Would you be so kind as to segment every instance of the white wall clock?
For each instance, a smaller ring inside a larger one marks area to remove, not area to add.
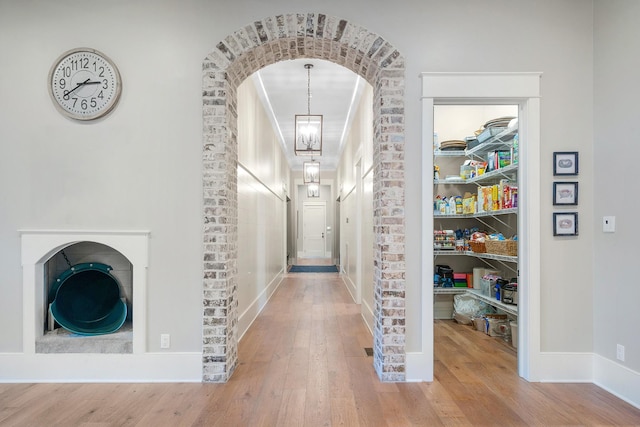
[[[118,102],[122,88],[120,74],[115,64],[104,54],[94,49],[88,48],[77,48],[68,51],[61,55],[54,63],[50,71],[48,81],[49,91],[55,105],[59,111],[71,118],[78,120],[91,120],[99,118],[110,112]]]

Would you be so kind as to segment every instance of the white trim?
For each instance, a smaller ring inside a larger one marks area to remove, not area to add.
[[[616,362],[594,353],[564,353],[540,352],[538,362],[538,381],[543,382],[568,383],[593,383],[639,409],[640,407],[640,373]]]
[[[433,360],[433,354],[428,354],[424,352],[406,352],[406,382],[433,382],[433,368],[429,369],[431,367],[426,363],[423,362],[426,360]]]
[[[429,98],[464,99],[497,98],[537,98],[541,96],[539,91],[541,72],[426,72],[419,74],[422,78],[422,97]]]
[[[540,375],[537,368],[543,363],[537,359],[541,353],[541,290],[540,229],[540,207],[541,203],[540,178],[540,99],[531,98],[526,102],[520,105],[519,120],[521,144],[521,161],[519,165],[519,218],[518,222],[519,250],[519,281],[523,283],[523,292],[519,292],[518,321],[519,330],[518,357],[518,372],[524,378],[530,381],[540,381]]]
[[[264,308],[284,279],[284,270],[281,270],[254,300],[247,308],[245,311],[238,316],[238,328],[239,342]]]
[[[433,109],[434,103],[432,98],[423,98],[422,103],[422,178],[422,257],[421,264],[423,268],[421,284],[422,294],[421,326],[422,330],[422,352],[407,353],[407,361],[406,365],[407,379],[422,379],[429,382],[433,381],[434,375],[434,348],[433,305],[434,299],[432,290],[433,286],[433,267],[430,274],[424,271],[425,266],[433,266],[433,229],[434,225],[433,216],[433,152],[431,148],[433,143],[434,127]],[[410,357],[410,353],[418,357]]]
[[[363,191],[362,160],[361,152],[362,150],[362,145],[360,145],[355,156],[355,183],[355,193],[356,199],[355,204],[356,208],[355,215],[355,243],[356,249],[355,282],[356,286],[355,293],[356,298],[355,300],[356,304],[363,304],[362,292],[364,271],[364,256],[371,257],[371,252],[365,252],[363,246],[363,208]],[[360,305],[364,317],[364,305]]]
[[[67,383],[76,382],[202,382],[202,353],[198,352],[168,353],[122,354],[72,354],[68,353],[50,354],[39,354],[5,353],[0,354],[0,383],[48,382]]]
[[[371,333],[373,334],[373,330],[375,329],[374,311],[372,307],[367,303],[366,299],[362,299],[361,308],[361,315],[366,325]]]
[[[537,359],[538,363],[537,370],[538,375],[535,381],[544,382],[571,383],[589,383],[593,382],[593,375],[594,353],[588,353],[547,352],[540,352]]]
[[[351,297],[353,301],[357,304],[356,294],[357,290],[356,284],[353,282],[344,269],[342,265],[341,267],[342,273],[341,272],[341,277],[345,286]]]
[[[594,357],[594,383],[604,389],[630,404],[640,409],[640,373],[632,370],[614,361],[605,358],[596,354]]]
[[[522,147],[519,176],[522,189],[519,188],[520,217],[518,222],[520,283],[524,291],[519,293],[519,324],[518,369],[519,375],[530,381],[539,381],[541,377],[542,358],[540,352],[540,205],[540,171],[538,166],[540,157],[540,85],[541,73],[533,72],[515,73],[421,73],[422,83],[422,228],[422,290],[422,351],[414,353],[423,357],[407,357],[406,372],[416,377],[424,376],[426,381],[433,381],[433,298],[432,292],[433,258],[432,236],[433,228],[433,209],[431,204],[433,200],[433,160],[431,153],[433,138],[433,107],[437,104],[490,104],[507,103],[519,105],[521,117],[519,122]]]

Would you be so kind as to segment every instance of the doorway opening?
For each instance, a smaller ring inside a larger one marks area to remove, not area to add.
[[[302,250],[297,257],[302,258],[330,258],[330,253],[327,252],[327,209],[326,202],[322,201],[314,202],[303,202],[301,235],[302,245]]]
[[[537,381],[540,364],[540,219],[539,211],[540,187],[539,167],[540,153],[540,73],[426,73],[422,74],[423,140],[423,243],[423,290],[422,310],[425,315],[423,325],[423,353],[426,357],[423,376],[433,379],[433,338],[435,261],[434,257],[437,253],[434,243],[435,228],[434,193],[435,173],[433,148],[435,143],[434,110],[438,105],[469,105],[476,106],[517,105],[517,125],[519,138],[517,174],[518,193],[517,202],[517,255],[516,268],[518,304],[515,313],[518,318],[518,374],[529,381]]]
[[[374,137],[373,193],[374,209],[373,231],[377,244],[374,252],[376,309],[374,340],[374,366],[381,381],[404,381],[406,370],[404,292],[404,232],[391,235],[386,229],[393,223],[395,230],[404,229],[404,104],[405,70],[403,57],[394,47],[377,34],[346,20],[319,13],[273,15],[240,28],[218,43],[203,62],[203,219],[204,223],[203,338],[203,381],[227,382],[237,365],[237,244],[238,240],[237,217],[237,88],[245,79],[261,68],[282,60],[301,58],[316,58],[330,61],[348,68],[369,82],[374,89],[373,133]]]
[[[433,106],[434,136],[433,156],[434,168],[433,186],[434,272],[433,286],[435,335],[434,348],[438,362],[433,370],[447,363],[447,357],[441,357],[450,344],[449,338],[438,330],[448,328],[453,322],[469,326],[458,330],[475,330],[486,339],[485,335],[490,336],[497,351],[504,350],[512,364],[511,370],[516,371],[517,336],[518,312],[517,292],[510,291],[506,300],[507,288],[518,289],[518,216],[519,116],[518,104],[462,104],[437,104]],[[468,352],[472,354],[480,347],[469,345]]]

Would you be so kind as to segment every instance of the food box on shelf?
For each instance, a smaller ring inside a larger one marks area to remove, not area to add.
[[[456,238],[454,230],[434,230],[434,250],[455,250]]]
[[[467,287],[467,274],[465,273],[454,273],[454,287]]]

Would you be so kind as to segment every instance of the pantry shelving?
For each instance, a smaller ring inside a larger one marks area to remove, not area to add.
[[[434,238],[447,230],[479,228],[488,232],[501,232],[507,239],[517,234],[518,213],[517,196],[513,207],[502,199],[498,205],[480,206],[480,191],[491,187],[503,189],[507,185],[512,185],[517,193],[518,172],[517,155],[514,156],[514,138],[519,130],[516,125],[498,129],[489,129],[489,137],[480,142],[474,141],[468,145],[473,148],[441,150],[434,146],[434,175],[433,179],[434,195],[442,195],[434,203]],[[510,278],[518,276],[518,256],[473,251],[466,245],[460,251],[460,244],[456,243],[456,249],[441,249],[438,241],[434,240],[433,258],[435,263],[450,265],[454,272],[470,271],[479,267],[502,271]],[[517,317],[518,311],[517,305],[506,304],[488,295],[483,295],[480,289],[464,288],[448,288],[434,284],[434,295],[438,296],[437,304],[440,308],[444,298],[452,298],[455,294],[466,293],[489,304],[512,317]],[[457,211],[450,212],[451,208],[443,210],[438,206],[438,201],[455,196],[467,201],[469,193],[477,202],[469,211],[467,202],[462,214],[458,206]],[[497,159],[497,151],[510,160],[504,164],[498,162],[487,170],[482,166],[495,153]],[[463,119],[464,113],[459,119],[452,114],[444,123],[456,127]],[[443,133],[452,139],[459,139],[461,135],[447,129]],[[501,191],[497,196],[504,197]]]
[[[517,318],[518,314],[518,310],[517,305],[506,304],[496,299],[481,293],[480,290],[472,289],[468,289],[466,293],[474,297],[475,298],[485,302],[512,316]]]
[[[470,214],[434,214],[434,219],[445,219],[450,218],[454,219],[469,218],[493,217],[495,216],[513,214],[517,214],[519,208],[511,208],[507,209],[504,209],[493,211],[482,212]]]
[[[480,144],[470,149],[465,149],[465,155],[466,157],[482,155],[491,151],[509,148],[514,137],[518,131],[517,127],[511,128],[508,127]]]
[[[473,257],[481,259],[494,260],[503,262],[518,263],[518,256],[511,256],[495,254],[487,253],[482,253],[470,251],[441,250],[434,250],[434,256],[466,256]]]

